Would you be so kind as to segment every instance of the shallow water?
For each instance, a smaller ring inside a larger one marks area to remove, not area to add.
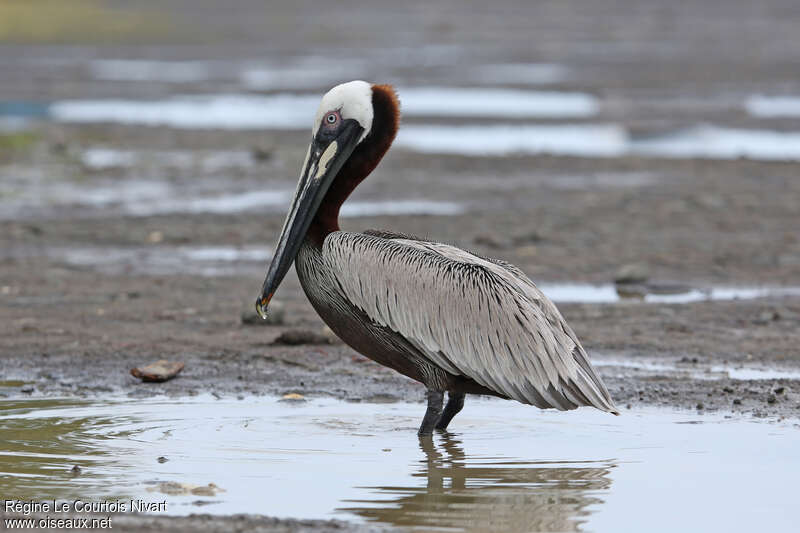
[[[596,285],[577,283],[542,283],[537,285],[549,298],[556,302],[573,303],[613,303],[623,301],[641,301],[649,303],[681,304],[703,301],[713,301],[793,296],[800,296],[800,287],[749,287],[745,286],[733,287],[716,287],[698,288],[680,285],[654,285],[650,288],[646,285],[629,287],[623,285],[605,284]]]
[[[414,431],[424,409],[421,404],[348,403],[327,399],[287,403],[269,397],[216,400],[209,396],[180,399],[121,399],[99,402],[47,399],[7,400],[0,402],[0,430],[4,437],[0,450],[0,486],[4,495],[24,500],[141,498],[152,502],[167,500],[167,514],[247,512],[287,517],[335,518],[432,529],[518,531],[646,531],[713,530],[740,531],[791,530],[794,524],[795,480],[800,473],[796,455],[800,434],[795,423],[769,423],[657,409],[626,411],[619,418],[585,408],[571,413],[545,412],[508,401],[472,399],[452,425],[452,433],[419,442]],[[212,483],[223,490],[193,489]],[[75,464],[83,470],[77,477],[70,472]]]
[[[621,125],[611,123],[599,124],[477,124],[455,125],[417,124],[403,125],[395,144],[404,148],[426,153],[456,154],[470,156],[501,156],[511,154],[547,154],[586,157],[610,157],[633,156],[684,159],[696,158],[715,159],[735,159],[741,157],[757,160],[800,160],[800,132],[784,132],[756,129],[737,129],[708,125],[697,126],[657,135],[637,138]]]
[[[102,179],[90,184],[50,184],[43,180],[19,186],[14,184],[0,185],[0,196],[7,190],[9,195],[0,206],[0,219],[37,218],[57,218],[63,211],[72,216],[89,217],[111,213],[115,216],[141,217],[177,214],[212,214],[223,215],[253,212],[261,214],[285,214],[294,190],[278,187],[263,189],[263,184],[253,185],[249,190],[221,191],[218,181],[202,180],[181,184],[149,179],[127,180]],[[467,206],[457,202],[407,198],[396,198],[385,200],[355,200],[347,202],[339,212],[342,217],[394,216],[403,215],[428,215],[451,216],[467,212]],[[113,160],[109,157],[102,162],[110,165]],[[213,159],[208,159],[205,163],[212,164]],[[120,163],[122,159],[116,159],[115,165]]]
[[[268,95],[243,94],[187,95],[158,100],[68,100],[53,102],[49,109],[49,116],[56,121],[82,123],[106,122],[155,126],[160,125],[178,128],[265,129],[306,129],[311,127],[320,96],[316,94],[281,93]],[[599,105],[595,97],[585,93],[484,88],[431,87],[401,88],[403,115],[410,116],[557,118],[589,117],[597,113]]]
[[[258,246],[161,246],[121,247],[77,247],[51,248],[47,250],[47,255],[52,259],[73,267],[95,271],[111,275],[196,275],[212,277],[261,272],[265,264],[272,256],[271,248]]]
[[[785,379],[794,380],[800,380],[800,372],[772,367],[768,367],[749,365],[709,365],[701,363],[680,363],[670,364],[658,361],[648,360],[639,360],[622,359],[615,357],[607,358],[594,356],[592,360],[593,365],[600,367],[607,367],[617,370],[617,377],[627,377],[631,375],[631,369],[637,377],[641,377],[645,374],[656,376],[708,380],[730,379],[748,381]]]
[[[599,103],[595,97],[586,93],[572,92],[520,90],[516,89],[433,87],[420,87],[416,88],[399,88],[398,92],[402,100],[403,115],[424,116],[533,118],[566,118],[589,117],[595,115],[599,109]]]
[[[197,169],[207,172],[219,172],[224,170],[253,168],[256,164],[253,155],[250,151],[236,150],[203,151],[175,150],[166,151],[156,150],[139,151],[127,150],[97,146],[85,150],[81,155],[81,161],[86,168],[98,171],[116,168],[153,167],[160,169]]]
[[[747,99],[745,103],[745,108],[748,113],[754,116],[761,118],[800,117],[800,96],[774,96],[754,95]]]
[[[456,154],[470,156],[498,156],[517,153],[526,154],[536,154],[543,153],[584,157],[617,157],[625,154],[628,142],[627,132],[623,127],[613,124],[558,124],[520,125],[516,124],[496,125],[446,125],[406,124],[399,130],[395,146],[424,153]]]

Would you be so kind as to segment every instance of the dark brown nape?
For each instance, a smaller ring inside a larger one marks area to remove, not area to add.
[[[400,116],[398,99],[392,85],[372,85],[373,120],[370,133],[356,148],[340,170],[322,202],[308,233],[314,243],[320,246],[329,233],[339,230],[338,217],[341,206],[357,186],[374,170],[390,147],[397,133]]]

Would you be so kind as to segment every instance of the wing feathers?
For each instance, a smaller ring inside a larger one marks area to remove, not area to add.
[[[490,389],[524,403],[566,410],[582,405],[592,405],[605,411],[617,412],[608,392],[594,371],[581,345],[556,308],[521,271],[506,263],[483,259],[452,246],[430,242],[335,231],[325,239],[322,256],[335,274],[342,294],[378,324],[400,333],[432,363],[451,374],[465,376]]]

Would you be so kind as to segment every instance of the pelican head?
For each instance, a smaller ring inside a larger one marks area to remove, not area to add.
[[[393,140],[397,127],[397,102],[392,87],[375,85],[362,81],[352,81],[334,87],[323,96],[313,123],[311,141],[300,175],[299,181],[260,294],[256,303],[256,310],[263,319],[270,300],[293,262],[315,218],[328,221],[328,228],[337,229],[338,208],[352,190],[377,164]],[[334,182],[338,184],[336,198],[325,200]],[[373,134],[376,111],[382,124],[379,134]],[[389,109],[390,120],[384,119]]]

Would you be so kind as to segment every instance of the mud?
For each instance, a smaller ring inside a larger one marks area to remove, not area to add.
[[[637,283],[653,287],[689,287],[696,299],[567,299],[558,306],[579,335],[623,412],[649,405],[776,421],[800,416],[800,298],[800,170],[793,137],[800,129],[793,96],[799,94],[797,12],[788,0],[769,0],[770,9],[754,10],[749,2],[696,2],[669,7],[656,2],[604,2],[572,6],[502,2],[489,13],[477,6],[392,4],[390,21],[384,3],[346,5],[336,14],[305,4],[237,2],[237,9],[220,9],[215,2],[163,1],[171,30],[153,24],[141,35],[126,25],[112,42],[69,19],[24,37],[0,25],[0,172],[0,396],[7,399],[183,396],[207,393],[226,398],[289,394],[363,402],[422,401],[421,386],[373,363],[339,343],[276,345],[277,338],[299,331],[331,341],[291,272],[276,297],[285,305],[282,323],[256,326],[246,322],[306,149],[307,130],[148,127],[134,124],[57,121],[48,114],[52,102],[67,100],[160,100],[191,95],[300,93],[313,98],[334,82],[357,77],[409,87],[486,87],[591,95],[582,116],[518,118],[473,112],[469,105],[457,116],[439,116],[421,104],[403,123],[415,137],[435,131],[453,134],[498,133],[497,126],[529,127],[583,126],[569,131],[592,149],[565,151],[555,144],[475,156],[475,150],[425,149],[401,142],[356,193],[344,229],[385,228],[454,243],[479,253],[512,261],[543,286],[609,286],[623,272],[636,271]],[[119,525],[163,530],[257,528],[267,531],[364,530],[355,523],[197,516],[188,518],[127,517]],[[156,384],[138,382],[128,370],[161,359],[183,361],[186,369],[172,381]],[[705,288],[736,288],[745,298],[703,298]],[[153,14],[132,4],[119,7],[128,21]]]

